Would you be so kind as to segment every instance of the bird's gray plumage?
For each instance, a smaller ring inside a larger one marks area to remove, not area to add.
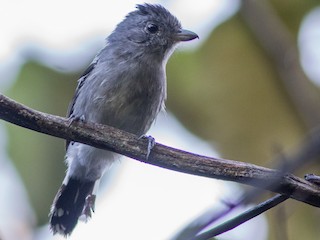
[[[140,136],[147,132],[159,112],[163,108],[166,95],[166,81],[165,66],[168,59],[178,42],[192,40],[198,36],[194,33],[182,29],[179,21],[164,8],[159,5],[142,4],[137,6],[137,10],[130,13],[125,18],[116,28],[107,39],[106,47],[101,50],[79,80],[77,89],[68,111],[68,116],[72,119],[80,119],[84,121],[93,122],[109,125]],[[76,224],[80,214],[90,215],[90,211],[93,206],[92,199],[94,189],[106,168],[117,158],[117,154],[82,144],[72,142],[67,144],[66,161],[68,165],[68,171],[61,187],[54,201],[50,215],[51,228],[54,233],[58,232],[65,235],[70,234]]]

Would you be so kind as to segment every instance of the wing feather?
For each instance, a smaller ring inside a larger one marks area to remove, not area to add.
[[[79,78],[78,83],[74,96],[69,105],[67,113],[67,117],[71,119],[69,120],[72,121],[72,117],[73,118],[77,116],[73,116],[74,105],[81,90],[81,89],[85,82],[87,78],[91,73],[95,67],[97,62],[98,61],[93,61]],[[66,141],[66,148],[67,150],[70,143],[70,141]]]

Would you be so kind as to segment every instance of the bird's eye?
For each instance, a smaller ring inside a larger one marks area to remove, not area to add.
[[[159,28],[158,26],[152,23],[149,23],[146,27],[146,29],[149,33],[154,34],[158,32]]]

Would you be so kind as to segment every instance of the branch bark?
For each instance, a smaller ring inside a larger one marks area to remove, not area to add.
[[[218,179],[236,182],[279,193],[299,201],[318,207],[320,207],[320,188],[316,185],[306,181],[291,174],[242,162],[198,155],[156,143],[147,160],[147,153],[148,139],[144,138],[140,139],[134,135],[109,126],[98,124],[73,121],[71,124],[69,119],[40,112],[27,107],[12,100],[0,94],[0,118],[10,123],[42,133],[72,141],[84,143],[95,147],[113,151],[145,163],[180,172],[201,176]],[[300,158],[314,158],[320,155],[320,137],[311,139],[312,143],[303,148],[297,156]]]

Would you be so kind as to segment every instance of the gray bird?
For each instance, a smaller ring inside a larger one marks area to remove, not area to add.
[[[68,111],[68,116],[71,121],[75,119],[109,125],[137,135],[142,136],[147,132],[159,112],[163,108],[166,97],[166,76],[165,67],[168,59],[179,42],[192,40],[198,37],[195,33],[182,29],[180,22],[163,7],[159,5],[144,4],[136,6],[136,10],[128,14],[107,39],[107,44],[97,55],[91,64],[78,81],[78,86]],[[118,155],[112,152],[95,148],[87,145],[75,142],[67,142],[66,162],[68,166],[66,176],[55,198],[49,215],[51,228],[54,234],[59,233],[63,235],[71,234],[80,216],[91,217],[91,213],[94,209],[94,203],[100,179],[107,168],[117,159]]]

